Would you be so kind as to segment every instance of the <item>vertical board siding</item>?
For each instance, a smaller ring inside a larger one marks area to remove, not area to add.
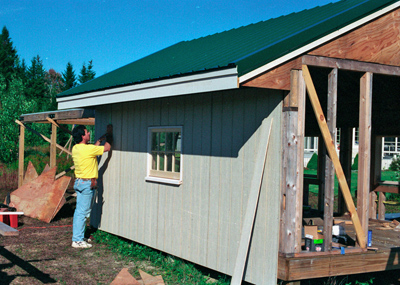
[[[114,124],[114,135],[118,140],[111,154],[106,172],[104,172],[102,192],[104,202],[103,209],[93,209],[93,220],[101,220],[100,229],[107,231],[227,274],[233,274],[243,219],[246,208],[249,188],[254,169],[255,155],[260,138],[260,128],[262,121],[274,119],[256,219],[245,274],[245,280],[258,283],[276,279],[278,250],[278,238],[280,206],[281,124],[281,101],[284,94],[280,91],[253,89],[246,89],[132,102],[100,107],[96,111],[96,130],[104,129],[109,122]],[[145,181],[147,162],[148,128],[154,126],[182,126],[183,185],[175,186]]]

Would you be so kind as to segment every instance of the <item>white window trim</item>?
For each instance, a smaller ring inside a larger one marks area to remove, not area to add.
[[[182,139],[183,137],[183,130],[182,126],[157,126],[155,127],[149,127],[148,130],[147,139],[148,137],[147,144],[147,169],[146,174],[145,181],[151,182],[155,182],[174,185],[181,185],[183,181],[182,182],[183,174],[183,150],[182,152],[183,147],[182,140],[181,143],[181,149],[180,168],[180,172],[179,179],[166,178],[154,176],[151,176],[150,173],[152,163],[151,146],[151,135],[152,131],[157,130],[179,129]]]

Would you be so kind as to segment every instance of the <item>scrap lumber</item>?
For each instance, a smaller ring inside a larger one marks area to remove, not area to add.
[[[314,85],[307,65],[303,65],[302,68],[308,94],[321,132],[329,155],[333,163],[337,178],[339,182],[339,185],[346,203],[347,208],[349,212],[354,225],[357,237],[358,242],[361,248],[366,248],[366,237],[354,204],[354,202],[351,196],[350,190],[348,185],[334,145],[322,108],[320,104],[316,90]]]
[[[19,235],[19,231],[6,224],[2,222],[0,222],[0,234],[3,236],[17,236]]]
[[[26,173],[25,172],[24,180],[22,185],[23,185],[32,181],[38,177],[37,171],[36,170],[32,163],[29,161]],[[66,202],[66,201],[64,194],[53,214],[51,220],[52,220]],[[46,165],[42,173],[42,174],[51,169],[47,163]],[[56,174],[55,180],[64,175],[60,175],[61,173],[57,175]]]
[[[15,208],[24,212],[26,216],[38,219],[48,223],[52,220],[61,207],[61,203],[65,200],[64,194],[72,177],[62,177],[56,180],[55,177],[56,167],[55,167],[43,173],[31,182],[23,185],[11,193],[11,202]]]
[[[236,260],[233,274],[231,284],[242,284],[243,275],[248,253],[255,217],[257,209],[265,165],[267,155],[270,136],[272,128],[272,119],[267,134],[266,131],[265,124],[263,127],[264,133],[261,137],[261,141],[259,144],[259,148],[257,153],[255,166],[250,188],[246,211],[244,216],[242,228]]]
[[[38,177],[38,174],[36,170],[31,161],[29,161],[28,164],[27,169],[25,173],[22,185],[25,184],[26,184],[32,181]]]
[[[128,268],[123,268],[110,285],[140,285],[140,283],[128,272]]]
[[[161,275],[155,276],[153,276],[139,269],[139,273],[143,281],[144,285],[163,285],[165,284]]]

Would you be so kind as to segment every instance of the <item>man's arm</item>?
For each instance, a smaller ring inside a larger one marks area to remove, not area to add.
[[[104,145],[104,152],[107,152],[111,150],[111,146],[113,139],[112,140],[112,135],[106,135],[108,136],[103,136],[96,141],[94,145],[99,146],[100,146],[101,142],[101,141],[106,140],[105,144]]]
[[[104,152],[107,152],[111,150],[111,144],[107,142],[105,142],[104,147]]]
[[[104,152],[107,152],[111,150],[111,146],[113,142],[113,137],[112,133],[113,129],[111,124],[107,125],[107,132],[96,141],[95,145],[98,146],[100,145],[101,141],[105,140],[106,141],[104,145]]]

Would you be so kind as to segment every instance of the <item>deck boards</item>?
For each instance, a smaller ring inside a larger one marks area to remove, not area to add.
[[[278,278],[283,280],[290,281],[308,279],[312,276],[314,278],[355,274],[400,269],[400,230],[396,231],[392,229],[386,230],[382,230],[382,222],[375,220],[370,220],[369,225],[369,230],[372,230],[372,247],[377,248],[377,251],[368,250],[368,251],[357,248],[351,248],[345,249],[345,255],[340,254],[340,250],[324,253],[313,253],[303,252],[299,254],[306,253],[302,256],[288,257],[280,254],[278,265]],[[355,233],[353,225],[345,225],[346,233],[355,240]]]

